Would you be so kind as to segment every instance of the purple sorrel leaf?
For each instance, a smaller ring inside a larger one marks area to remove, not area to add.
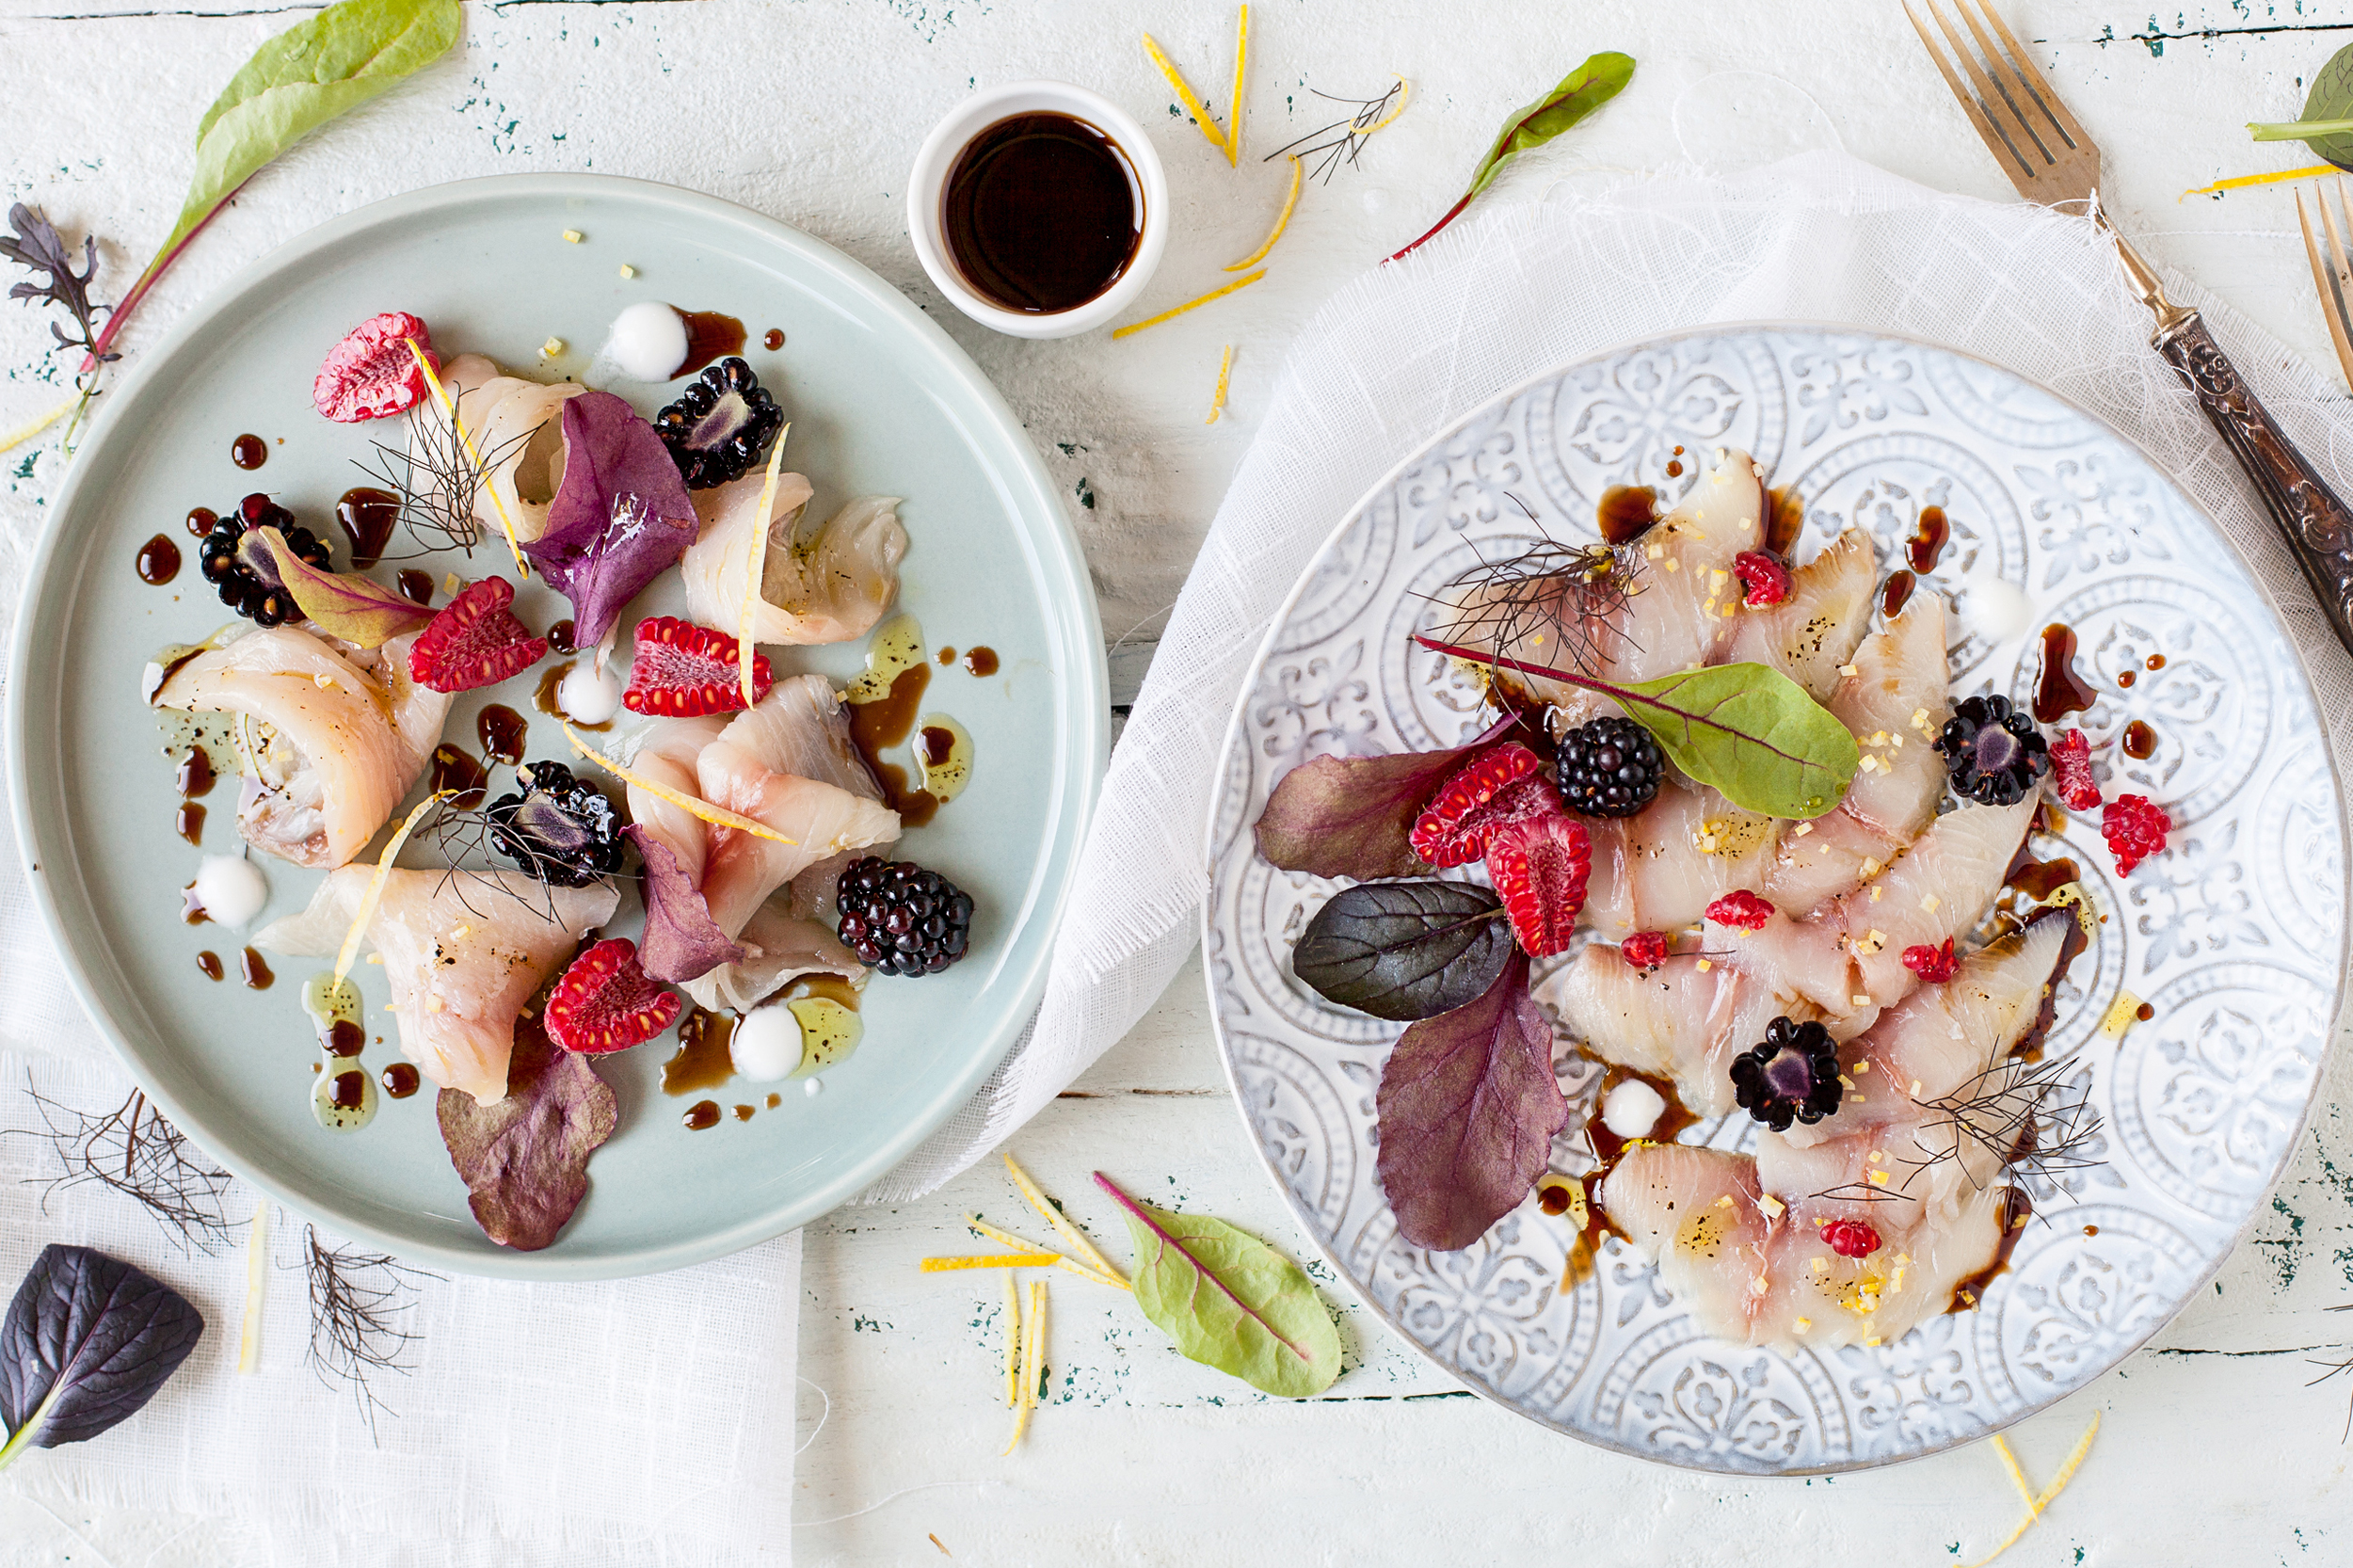
[[[40,1252],[0,1322],[0,1427],[8,1434],[0,1448],[0,1468],[32,1447],[51,1448],[96,1437],[146,1404],[192,1351],[205,1327],[201,1315],[178,1293],[135,1268],[85,1247],[51,1244]]]
[[[743,962],[746,952],[716,927],[704,895],[669,848],[642,824],[632,824],[623,832],[636,846],[645,865],[643,898],[648,919],[640,941],[639,962],[649,978],[673,983],[694,980],[723,965]]]
[[[1448,1251],[1470,1246],[1526,1196],[1546,1163],[1550,1143],[1571,1112],[1552,1073],[1552,1023],[1529,993],[1528,958],[1517,954],[1479,1000],[1407,1028],[1384,1067],[1376,1100],[1379,1135],[1378,1174],[1403,1237],[1417,1246]]]
[[[305,616],[327,634],[361,648],[375,648],[395,637],[419,630],[433,618],[433,612],[362,575],[322,570],[300,559],[274,525],[248,530],[239,547],[240,562],[285,586]]]
[[[539,1250],[552,1243],[585,1194],[589,1156],[613,1133],[617,1122],[617,1099],[584,1056],[558,1049],[550,1043],[538,1019],[527,1016],[517,1023],[505,1098],[485,1106],[464,1090],[441,1089],[437,1107],[440,1127],[454,1166],[470,1190],[472,1213],[489,1240],[520,1251]]]
[[[632,598],[680,558],[700,526],[685,487],[659,435],[625,400],[593,389],[564,402],[560,415],[566,440],[564,472],[549,510],[547,530],[524,547],[551,585],[572,601],[577,647],[586,648],[601,641]]]
[[[1472,754],[1521,723],[1511,715],[1462,748],[1355,758],[1321,757],[1295,768],[1276,784],[1255,829],[1258,854],[1279,869],[1327,877],[1365,880],[1428,873],[1433,869],[1411,850],[1407,838],[1417,818],[1435,792]]]

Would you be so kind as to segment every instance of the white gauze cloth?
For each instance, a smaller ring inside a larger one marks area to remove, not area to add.
[[[1232,703],[1275,610],[1327,534],[1386,472],[1431,437],[1498,394],[1556,367],[1647,336],[1714,323],[1792,321],[1849,324],[1932,340],[2009,367],[2100,415],[2137,442],[2224,527],[2273,594],[2310,665],[2335,742],[2353,722],[2353,671],[2241,473],[2189,394],[2149,347],[2150,317],[2123,290],[2114,248],[2086,218],[1944,195],[1826,151],[1729,177],[1628,178],[1463,221],[1404,262],[1375,268],[1325,304],[1291,346],[1271,407],[1206,539],[1112,760],[1041,1010],[1030,1033],[977,1097],[868,1196],[899,1199],[934,1189],[1019,1127],[1126,1032],[1164,989],[1196,940],[1211,793]],[[2282,347],[2193,284],[2168,277],[2175,299],[2196,307],[2265,404],[2323,472],[2342,477],[2349,430],[2330,416],[2334,391]]]

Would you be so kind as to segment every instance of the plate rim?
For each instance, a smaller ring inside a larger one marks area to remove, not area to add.
[[[1205,993],[1222,1069],[1245,1136],[1285,1204],[1345,1288],[1405,1346],[1480,1398],[1541,1428],[1605,1451],[1695,1473],[1766,1478],[1849,1474],[1913,1462],[1982,1441],[2081,1392],[2135,1355],[2173,1322],[2243,1245],[2305,1135],[2320,1102],[2322,1078],[2346,1020],[2353,951],[2353,852],[2345,818],[2348,793],[2323,719],[2320,744],[2334,794],[2341,842],[2341,916],[2334,991],[2315,1065],[2314,1084],[2285,1144],[2289,1154],[2211,1264],[2184,1290],[2178,1304],[2094,1374],[2072,1389],[1989,1423],[1980,1430],[1897,1454],[1834,1464],[1753,1471],[1714,1466],[1615,1442],[1545,1417],[1511,1401],[1423,1345],[1362,1288],[1340,1257],[1321,1239],[1311,1215],[1285,1179],[1252,1126],[1212,969],[1204,965]],[[1449,437],[1529,392],[1586,365],[1633,352],[1697,339],[1783,332],[1822,332],[1868,337],[1952,355],[2025,383],[2097,427],[2140,458],[2226,550],[2273,616],[2316,715],[2320,707],[2312,671],[2280,601],[2235,540],[2138,440],[2041,380],[1978,354],[1920,335],[1829,320],[1752,318],[1636,335],[1560,361],[1449,417],[1369,486],[1318,544],[1272,616],[1237,691],[1216,758],[1218,773],[1204,833],[1205,893],[1199,928],[1205,950],[1216,924],[1219,820],[1225,803],[1221,780],[1241,735],[1250,696],[1319,564],[1374,502]]]
[[[436,184],[376,200],[308,228],[236,271],[181,315],[111,389],[56,493],[17,596],[0,737],[5,739],[8,811],[33,906],[56,952],[72,992],[117,1061],[173,1122],[233,1174],[297,1214],[404,1258],[472,1276],[584,1281],[646,1276],[725,1256],[794,1230],[849,1202],[912,1153],[968,1102],[1017,1042],[1044,992],[1058,931],[1073,892],[1077,856],[1091,826],[1109,753],[1109,674],[1097,607],[1076,528],[1025,425],[966,350],[890,281],[829,242],[737,201],[658,181],[586,172],[494,174]],[[118,425],[167,388],[177,360],[223,311],[268,282],[385,221],[429,220],[438,212],[485,200],[632,200],[738,230],[828,274],[864,298],[866,305],[974,405],[1008,452],[1003,479],[1016,496],[1014,518],[1050,519],[1050,527],[1019,527],[1048,591],[1048,645],[1073,694],[1058,717],[1067,741],[1052,781],[1065,821],[1048,856],[1057,868],[1054,885],[1032,912],[1041,935],[990,1042],[884,1139],[797,1199],[699,1238],[581,1258],[563,1256],[559,1244],[536,1251],[459,1249],[386,1229],[352,1211],[330,1192],[305,1192],[223,1151],[227,1140],[175,1095],[149,1086],[138,1057],[68,935],[39,838],[27,755],[42,587],[65,547],[66,524]]]

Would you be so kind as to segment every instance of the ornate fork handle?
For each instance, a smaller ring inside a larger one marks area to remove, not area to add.
[[[2280,429],[2193,310],[2172,324],[2159,328],[2153,341],[2157,352],[2182,376],[2250,479],[2324,607],[2340,639],[2353,651],[2353,513]]]

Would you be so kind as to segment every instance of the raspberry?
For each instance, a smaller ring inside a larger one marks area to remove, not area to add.
[[[514,585],[495,574],[469,586],[433,617],[411,645],[408,662],[411,680],[437,692],[453,693],[498,683],[538,663],[550,651],[547,638],[532,634],[508,608],[514,598]]]
[[[1830,1222],[1821,1228],[1821,1238],[1833,1253],[1848,1258],[1863,1258],[1881,1248],[1881,1240],[1874,1228],[1865,1221],[1842,1219]]]
[[[745,707],[741,685],[740,645],[734,636],[667,616],[643,619],[635,629],[632,666],[622,703],[630,712],[646,714],[688,717],[740,711]],[[774,680],[766,656],[754,654],[754,704],[765,697]]]
[[[440,362],[432,351],[426,325],[412,313],[394,312],[378,314],[357,328],[329,351],[313,381],[314,407],[323,417],[341,423],[355,423],[402,412],[420,404],[429,394],[425,379],[407,344],[412,338],[438,374]]]
[[[1943,983],[1950,980],[1957,971],[1959,960],[1956,952],[1954,939],[1948,937],[1938,947],[1916,945],[1906,947],[1901,955],[1901,964],[1928,983]]]
[[[2049,750],[2054,787],[2063,804],[2073,811],[2089,811],[2101,804],[2102,791],[2092,772],[2088,737],[2079,729],[2071,729]]]
[[[1577,916],[1585,904],[1592,861],[1590,838],[1583,824],[1561,813],[1529,818],[1501,825],[1491,837],[1485,860],[1496,891],[1502,900],[1521,947],[1533,957],[1563,952],[1573,936]]]
[[[1483,858],[1494,831],[1509,821],[1557,809],[1549,784],[1535,777],[1541,761],[1526,745],[1509,743],[1487,748],[1450,776],[1432,798],[1409,834],[1409,845],[1421,859],[1442,870]]]
[[[1775,906],[1756,893],[1744,889],[1737,889],[1715,900],[1705,908],[1705,919],[1710,922],[1738,931],[1753,932],[1762,929],[1775,912]]]
[[[1769,553],[1752,551],[1739,552],[1735,556],[1734,570],[1744,587],[1743,603],[1750,608],[1769,608],[1786,602],[1792,590],[1792,574],[1785,564]]]
[[[1670,952],[1670,941],[1665,933],[1657,931],[1636,932],[1626,937],[1621,947],[1621,955],[1628,965],[1641,969],[1654,968],[1663,963]]]
[[[550,994],[543,1020],[549,1038],[561,1048],[578,1053],[600,1054],[626,1049],[657,1036],[674,1021],[683,1007],[680,996],[648,978],[640,965],[635,945],[624,937],[599,941],[576,957]]]
[[[2166,812],[2141,794],[2121,794],[2104,808],[2100,829],[2112,854],[2120,874],[2129,874],[2141,860],[2167,849],[2167,837],[2173,824]]]

